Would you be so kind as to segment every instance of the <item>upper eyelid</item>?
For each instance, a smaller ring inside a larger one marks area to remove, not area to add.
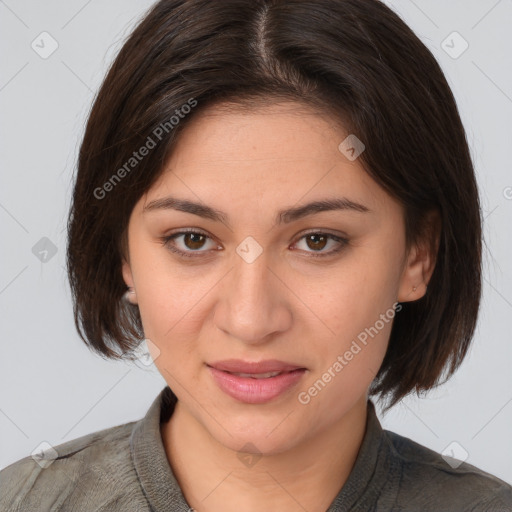
[[[198,234],[202,235],[217,243],[218,243],[215,237],[212,236],[205,231],[202,230],[198,228],[194,228],[186,229],[188,228],[183,228],[181,229],[171,233],[163,237],[168,239],[173,237],[177,237],[180,235],[191,233]],[[198,252],[200,251],[195,251]]]

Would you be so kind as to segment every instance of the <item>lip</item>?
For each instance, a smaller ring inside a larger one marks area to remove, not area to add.
[[[229,396],[241,402],[249,404],[261,404],[271,401],[297,385],[307,370],[303,367],[275,360],[270,360],[258,362],[246,362],[239,360],[227,360],[206,365],[214,380],[220,389]],[[282,373],[274,377],[260,379],[235,375],[229,372],[253,374],[259,374],[278,371]]]
[[[280,371],[283,372],[287,372],[303,368],[305,367],[278,360],[267,360],[256,362],[248,362],[236,359],[229,359],[210,363],[207,365],[221,371],[230,372],[255,374]]]

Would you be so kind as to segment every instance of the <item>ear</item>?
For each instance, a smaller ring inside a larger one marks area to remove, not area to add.
[[[125,297],[130,303],[134,304],[138,304],[135,290],[133,277],[130,264],[127,260],[123,259],[122,266],[122,271],[123,279],[129,290],[125,293]]]
[[[420,234],[409,250],[402,274],[397,301],[400,302],[406,302],[418,300],[424,296],[429,282],[434,270],[436,262],[441,232],[441,220],[438,210],[432,210],[426,214]]]

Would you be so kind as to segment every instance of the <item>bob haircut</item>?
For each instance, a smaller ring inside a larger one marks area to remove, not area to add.
[[[419,394],[447,381],[465,357],[475,329],[481,294],[481,212],[475,175],[466,136],[451,89],[433,55],[398,15],[379,0],[161,0],[155,4],[130,34],[110,68],[92,106],[80,150],[68,226],[67,268],[72,293],[75,323],[82,340],[104,358],[130,359],[144,335],[138,307],[122,299],[126,289],[121,270],[127,247],[127,227],[133,207],[161,174],[181,131],[198,111],[222,102],[249,109],[282,101],[292,101],[307,105],[346,128],[367,145],[359,160],[366,172],[404,208],[407,248],[415,241],[427,239],[437,252],[437,262],[425,296],[418,301],[401,303],[402,309],[395,317],[385,358],[369,392],[391,398],[386,410],[413,390]],[[439,238],[433,240],[429,213],[438,211]]]

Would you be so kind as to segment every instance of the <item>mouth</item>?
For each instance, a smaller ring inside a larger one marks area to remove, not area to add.
[[[297,385],[307,371],[305,367],[274,360],[258,362],[246,362],[238,360],[229,360],[206,365],[216,384],[224,393],[240,402],[251,404],[262,404],[275,399]]]
[[[272,373],[280,373],[287,372],[299,369],[305,369],[307,368],[295,364],[274,359],[254,362],[240,360],[238,359],[230,359],[228,360],[217,361],[206,365],[219,370],[235,374],[258,375]]]
[[[278,371],[276,372],[271,372],[259,374],[242,373],[230,372],[226,372],[240,377],[258,379],[265,379],[275,377],[282,374],[284,372],[280,372]]]

